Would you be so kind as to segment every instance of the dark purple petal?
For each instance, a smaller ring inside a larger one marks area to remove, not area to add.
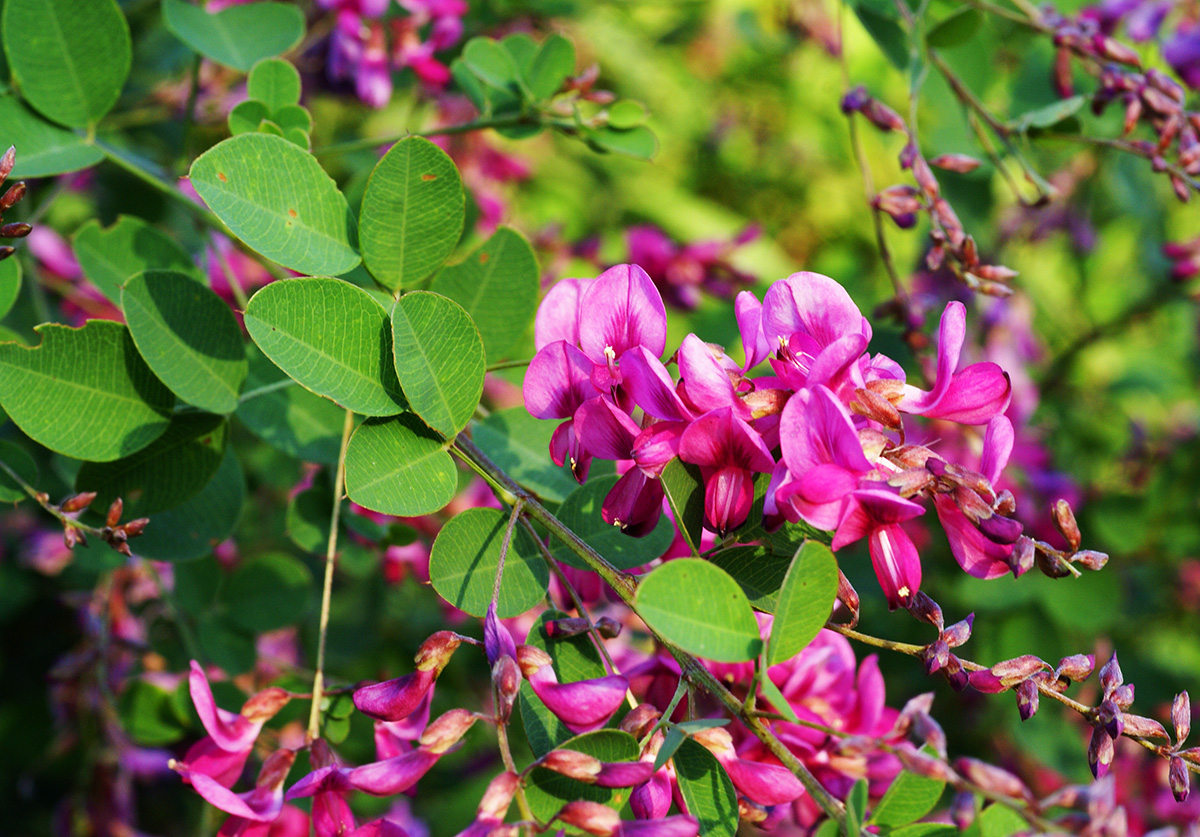
[[[498,619],[496,603],[492,602],[488,608],[484,624],[484,638],[485,650],[489,665],[494,665],[503,656],[509,656],[516,659],[516,644],[510,632]]]
[[[662,512],[663,489],[659,481],[645,475],[640,469],[631,468],[618,481],[606,496],[601,509],[602,519],[609,524],[621,527],[628,535],[641,536],[649,533],[657,524]]]
[[[667,769],[664,767],[654,773],[647,782],[634,788],[630,796],[630,805],[635,817],[644,820],[658,820],[666,816],[672,803],[671,782]]]
[[[584,449],[593,456],[610,460],[624,460],[632,458],[633,441],[641,432],[641,428],[625,413],[606,397],[590,399],[579,407],[575,415],[575,430]]]
[[[603,764],[599,773],[595,777],[594,782],[598,787],[613,788],[631,787],[648,782],[653,772],[653,767],[652,763],[640,761],[629,762],[609,763]]]
[[[934,497],[934,505],[940,522],[947,536],[954,558],[968,574],[981,579],[997,578],[1009,571],[1008,557],[1013,551],[1013,545],[999,544],[984,536],[948,495],[939,494]]]

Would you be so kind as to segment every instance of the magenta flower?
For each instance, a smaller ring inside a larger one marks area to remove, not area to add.
[[[680,444],[680,459],[700,466],[705,485],[705,523],[714,531],[722,535],[740,526],[748,517],[754,498],[753,472],[770,473],[774,467],[774,460],[762,439],[747,423],[736,416],[731,407],[722,407],[706,414],[691,424],[683,434]]]
[[[779,764],[740,758],[735,750],[731,734],[723,728],[715,728],[696,733],[695,739],[713,753],[725,769],[738,792],[754,803],[764,806],[773,806],[795,801],[806,792],[799,780],[791,771]]]
[[[283,784],[295,758],[295,750],[281,749],[276,751],[264,762],[254,789],[238,795],[208,775],[192,771],[186,764],[176,764],[175,768],[209,804],[232,815],[221,828],[220,835],[230,835],[241,834],[246,826],[252,823],[270,823],[278,817],[283,807]]]
[[[903,397],[897,406],[899,410],[935,419],[942,419],[967,424],[984,424],[1006,410],[1011,393],[1011,386],[1007,376],[999,366],[991,362],[976,363],[956,372],[965,336],[966,313],[963,304],[955,301],[947,304],[942,317],[939,332],[938,355],[934,388],[927,392],[906,384]]]
[[[421,646],[415,658],[417,670],[409,675],[357,689],[353,695],[354,706],[365,714],[377,719],[390,722],[399,721],[409,716],[419,707],[441,672],[461,642],[457,634],[449,631],[439,631],[428,638]]]
[[[739,329],[745,357],[742,372],[747,372],[767,358],[771,351],[771,346],[764,333],[762,325],[762,303],[750,291],[741,291],[735,299],[735,316]]]
[[[603,677],[569,683],[559,683],[549,654],[533,646],[521,645],[518,649],[518,659],[521,669],[537,696],[568,728],[577,733],[592,731],[604,725],[620,706],[628,688],[628,679],[619,675],[608,675]]]
[[[847,496],[832,544],[833,551],[864,537],[868,539],[869,551],[876,574],[891,609],[907,605],[920,586],[921,566],[915,545],[899,524],[925,512],[918,503],[900,497],[898,493],[884,488],[865,488],[853,491]]]
[[[603,519],[609,524],[619,526],[630,535],[642,536],[652,531],[660,518],[664,493],[657,476],[665,464],[666,459],[660,464],[645,469],[638,467],[627,470],[606,496],[601,510]],[[612,460],[636,459],[635,445],[643,432],[631,418],[604,396],[590,400],[577,410],[574,427],[581,434],[589,454]]]

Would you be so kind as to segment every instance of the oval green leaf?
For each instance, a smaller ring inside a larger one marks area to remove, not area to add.
[[[177,243],[167,235],[143,220],[132,216],[119,216],[115,224],[103,229],[95,219],[80,226],[72,238],[72,248],[86,277],[114,304],[121,305],[121,287],[129,277],[144,270],[161,269],[174,271],[199,284],[205,284],[205,280],[188,253]]]
[[[0,262],[0,318],[6,315],[15,303],[21,287],[21,268],[18,260],[11,257]]]
[[[404,413],[387,420],[373,419],[363,423],[352,436],[346,454],[346,490],[352,501],[373,511],[400,516],[417,516],[437,512],[453,499],[458,487],[457,471],[442,439],[411,413]]]
[[[14,167],[10,175],[13,179],[54,175],[82,170],[97,164],[104,158],[103,152],[73,132],[46,121],[11,95],[0,96],[0,143],[5,149],[13,145],[18,151]]]
[[[185,561],[210,554],[217,545],[231,536],[236,528],[246,496],[244,475],[232,446],[228,446],[215,476],[199,493],[175,508],[156,513],[142,535],[130,543],[131,549],[140,556],[156,560]]]
[[[276,58],[267,58],[256,63],[250,71],[247,82],[247,94],[251,99],[261,101],[271,113],[284,107],[298,105],[301,93],[301,81],[299,73],[293,64],[285,60]]]
[[[315,590],[311,573],[305,565],[294,557],[283,554],[269,554],[243,562],[227,581],[218,601],[226,621],[242,629],[255,634],[292,625],[304,617],[313,603]]]
[[[779,592],[791,563],[791,558],[775,554],[763,546],[741,545],[721,550],[709,557],[710,562],[729,573],[741,588],[754,608],[767,613],[775,613]]]
[[[929,814],[938,802],[945,788],[945,783],[934,779],[918,775],[908,771],[902,771],[894,780],[883,797],[875,807],[869,823],[875,825],[893,828],[909,824]]]
[[[424,422],[447,438],[453,438],[470,421],[481,397],[486,364],[483,346],[479,333],[467,312],[450,299],[432,292],[413,292],[400,297],[392,311],[392,328],[396,375],[409,405]]]
[[[641,566],[659,557],[674,540],[674,526],[668,517],[662,516],[653,530],[643,537],[633,537],[625,533],[618,527],[604,522],[601,516],[601,506],[607,494],[617,482],[618,476],[595,477],[578,488],[563,502],[557,513],[558,519],[616,567],[623,570]],[[551,540],[551,551],[555,558],[579,569],[590,568],[559,540]]]
[[[18,82],[23,98],[40,113],[61,124],[77,127],[93,124],[109,111],[117,101],[131,68],[132,51],[129,27],[115,0],[8,0],[4,5],[2,24],[4,47],[14,79]]]
[[[212,291],[182,273],[166,270],[149,270],[135,275],[126,282],[121,298],[129,329],[140,352],[160,380],[185,402],[212,413],[229,414],[238,406],[238,394],[248,369],[241,330],[228,305]]]
[[[0,404],[17,426],[42,445],[70,457],[103,462],[130,455],[148,445],[166,431],[176,398],[155,376],[142,359],[125,325],[109,321],[90,321],[78,330],[52,323],[34,329],[44,338],[39,346],[29,349],[13,343],[0,344]]]
[[[379,416],[394,415],[404,410],[405,402],[392,365],[391,330],[385,309],[364,290],[341,280],[325,278],[299,278],[275,282],[260,289],[248,303],[243,319],[252,339],[279,368],[312,392],[325,396],[356,413]]]
[[[635,599],[635,610],[653,631],[687,651],[703,658],[721,662],[739,662],[753,659],[762,648],[757,621],[745,595],[737,584],[725,571],[701,559],[678,559],[663,564],[644,577],[639,584]]]
[[[780,589],[767,654],[768,665],[774,665],[790,658],[806,647],[824,626],[830,615],[836,598],[838,586],[838,566],[829,546],[810,540],[797,551]]]
[[[727,773],[713,754],[702,745],[689,738],[680,745],[673,758],[679,789],[687,805],[689,813],[699,821],[701,834],[707,837],[735,837],[738,824],[738,806],[736,793]]]
[[[442,598],[459,609],[479,618],[485,616],[491,600],[501,547],[509,516],[493,509],[472,507],[449,519],[437,536],[431,551],[429,569],[431,583]],[[535,606],[547,592],[548,569],[533,538],[519,525],[514,532],[507,556],[497,604],[498,615],[502,618],[516,617]]]
[[[555,465],[548,455],[549,442],[558,422],[540,420],[533,417],[522,407],[514,407],[494,412],[473,426],[471,439],[498,466],[527,489],[552,502],[561,502],[579,486],[567,468]]]
[[[480,333],[489,364],[504,358],[532,321],[537,308],[540,285],[540,276],[537,261],[529,242],[517,232],[502,226],[485,243],[462,262],[446,267],[434,279],[430,289],[457,302],[471,317]]]
[[[284,453],[304,461],[333,465],[337,462],[345,413],[337,404],[302,387],[288,376],[251,344],[248,348],[249,371],[235,415],[259,438]]]
[[[961,7],[929,28],[926,35],[926,42],[930,47],[945,48],[957,46],[971,39],[979,29],[983,19],[982,14],[976,9],[969,7]]]
[[[163,15],[167,28],[194,51],[218,63],[242,72],[247,72],[261,59],[281,54],[295,47],[304,35],[305,21],[302,10],[293,4],[278,2],[260,2],[231,6],[211,15],[201,8],[179,0],[162,0]]]
[[[694,554],[698,555],[703,531],[704,511],[704,489],[702,477],[698,466],[673,458],[665,467],[661,475],[661,484],[682,536],[691,548]]]
[[[96,508],[104,510],[115,497],[123,498],[126,518],[135,518],[178,507],[203,489],[216,474],[223,459],[227,435],[227,423],[222,417],[201,413],[179,413],[174,416],[166,432],[148,446],[129,456],[110,462],[84,462],[76,475],[75,484],[78,491],[97,491]]]
[[[366,185],[359,217],[359,238],[365,265],[376,280],[390,290],[412,286],[424,279],[443,263],[459,240],[463,229],[465,200],[460,176],[452,160],[438,147],[424,138],[412,137],[397,142],[376,165]]]
[[[226,139],[197,158],[190,169],[191,182],[202,199],[236,236],[262,255],[298,272],[334,276],[347,272],[359,263],[359,256],[349,243],[349,209],[345,198],[312,155],[286,139],[262,133],[245,133]]]
[[[551,34],[541,45],[535,57],[530,71],[529,86],[534,98],[545,99],[550,97],[559,90],[566,78],[574,73],[575,65],[575,50],[571,41],[560,34]]]
[[[261,123],[270,118],[270,111],[266,104],[253,98],[239,103],[231,110],[227,118],[227,123],[231,134],[236,135],[244,133],[257,131]]]

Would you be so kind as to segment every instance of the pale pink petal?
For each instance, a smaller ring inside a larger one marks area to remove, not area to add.
[[[571,345],[579,345],[579,306],[582,295],[591,280],[572,278],[561,280],[550,289],[539,305],[535,320],[535,349],[540,350],[551,343],[561,340]]]

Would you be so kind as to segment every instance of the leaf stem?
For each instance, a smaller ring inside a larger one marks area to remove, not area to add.
[[[331,601],[332,581],[337,545],[341,503],[344,486],[346,453],[350,436],[353,429],[353,412],[347,409],[345,417],[334,481],[331,521],[326,553],[321,609],[319,618],[318,651],[312,690],[312,700],[306,737],[308,744],[319,736],[320,708],[324,685],[324,669],[327,633]]]
[[[79,522],[50,502],[47,494],[39,491],[28,483],[12,468],[0,459],[0,469],[45,510],[61,522],[64,527],[71,527],[98,538],[103,538],[103,529]]]
[[[375,138],[367,137],[324,146],[313,150],[314,156],[321,157],[373,149],[386,145],[391,145],[403,139],[414,136],[425,137],[454,135],[492,128],[498,128],[537,124],[541,122],[539,118],[523,114],[516,114],[507,116],[484,118],[462,123],[416,132],[409,131]]]
[[[491,372],[515,368],[523,368],[530,364],[532,359],[525,359],[521,360],[513,360],[503,361],[487,366],[485,371]]]

